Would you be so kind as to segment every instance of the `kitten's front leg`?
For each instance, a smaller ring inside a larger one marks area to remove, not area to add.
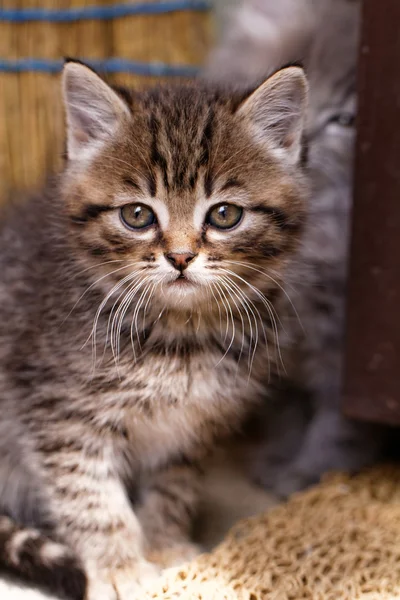
[[[153,475],[148,481],[143,493],[143,500],[137,511],[138,517],[144,529],[146,557],[163,568],[178,565],[193,559],[201,550],[190,540],[194,518],[198,510],[200,492],[201,474],[198,467],[191,465],[175,465]]]
[[[111,460],[107,461],[104,447],[102,452],[89,454],[75,453],[69,449],[51,456],[51,468],[48,468],[48,479],[53,489],[50,490],[59,534],[68,542],[80,557],[86,569],[89,581],[87,600],[134,600],[141,585],[159,573],[157,568],[144,560],[142,527],[132,509],[124,487],[117,474]]]

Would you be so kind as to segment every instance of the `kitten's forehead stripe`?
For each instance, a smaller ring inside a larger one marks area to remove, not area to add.
[[[150,130],[152,135],[151,150],[151,160],[153,164],[157,166],[161,171],[165,188],[168,192],[170,185],[169,187],[168,172],[168,164],[165,156],[161,152],[159,146],[160,128],[160,124],[156,116],[153,114],[150,119]],[[158,180],[155,176],[155,182]]]
[[[201,179],[204,183],[206,194],[211,195],[212,188],[211,159],[211,152],[213,144],[214,132],[218,119],[212,104],[212,100],[207,93],[194,94],[184,87],[176,95],[171,91],[164,95],[159,95],[156,91],[143,98],[143,104],[148,115],[149,129],[151,137],[150,162],[161,175],[162,183],[166,191],[193,191],[196,187],[200,173],[204,173]]]
[[[140,186],[134,179],[132,176],[125,176],[123,179],[123,183],[128,187],[132,188],[138,191],[142,191],[141,187]]]
[[[212,175],[208,172],[207,171],[204,181],[204,187],[205,193],[207,198],[210,198],[212,194],[213,190],[213,184],[211,176]]]
[[[149,171],[147,174],[147,179],[149,190],[150,195],[154,198],[156,196],[157,190],[156,178],[153,172]]]
[[[205,192],[207,197],[210,197],[212,192],[212,181],[210,159],[210,150],[213,140],[213,133],[214,111],[210,108],[205,125],[201,141],[201,147],[202,153],[200,157],[199,163],[197,166],[197,173],[200,166],[205,166],[207,170],[204,180],[204,186]]]
[[[242,185],[238,179],[230,177],[220,189],[221,192],[228,190],[232,188],[238,188],[242,187]]]

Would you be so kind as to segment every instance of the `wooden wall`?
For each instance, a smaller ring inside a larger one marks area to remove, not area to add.
[[[347,414],[358,418],[400,425],[400,4],[399,0],[387,0],[383,3],[375,0],[363,0],[363,26],[360,53],[359,96],[359,113],[353,220],[353,236],[350,261],[345,391],[344,406]]]

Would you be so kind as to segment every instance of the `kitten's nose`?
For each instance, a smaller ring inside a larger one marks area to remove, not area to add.
[[[167,260],[178,270],[182,273],[188,266],[189,262],[193,260],[198,254],[190,253],[170,253],[165,255]]]

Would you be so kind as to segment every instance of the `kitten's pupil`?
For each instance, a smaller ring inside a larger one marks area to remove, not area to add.
[[[211,209],[208,215],[207,220],[208,224],[214,227],[221,229],[228,229],[232,228],[239,223],[242,217],[243,212],[242,208],[233,204],[221,204]]]
[[[225,205],[218,208],[218,213],[219,217],[226,220],[227,215],[228,211],[228,207]]]
[[[132,229],[142,229],[150,226],[155,223],[156,219],[154,212],[148,207],[144,205],[136,204],[130,204],[122,207],[121,212],[121,219],[125,226]]]

